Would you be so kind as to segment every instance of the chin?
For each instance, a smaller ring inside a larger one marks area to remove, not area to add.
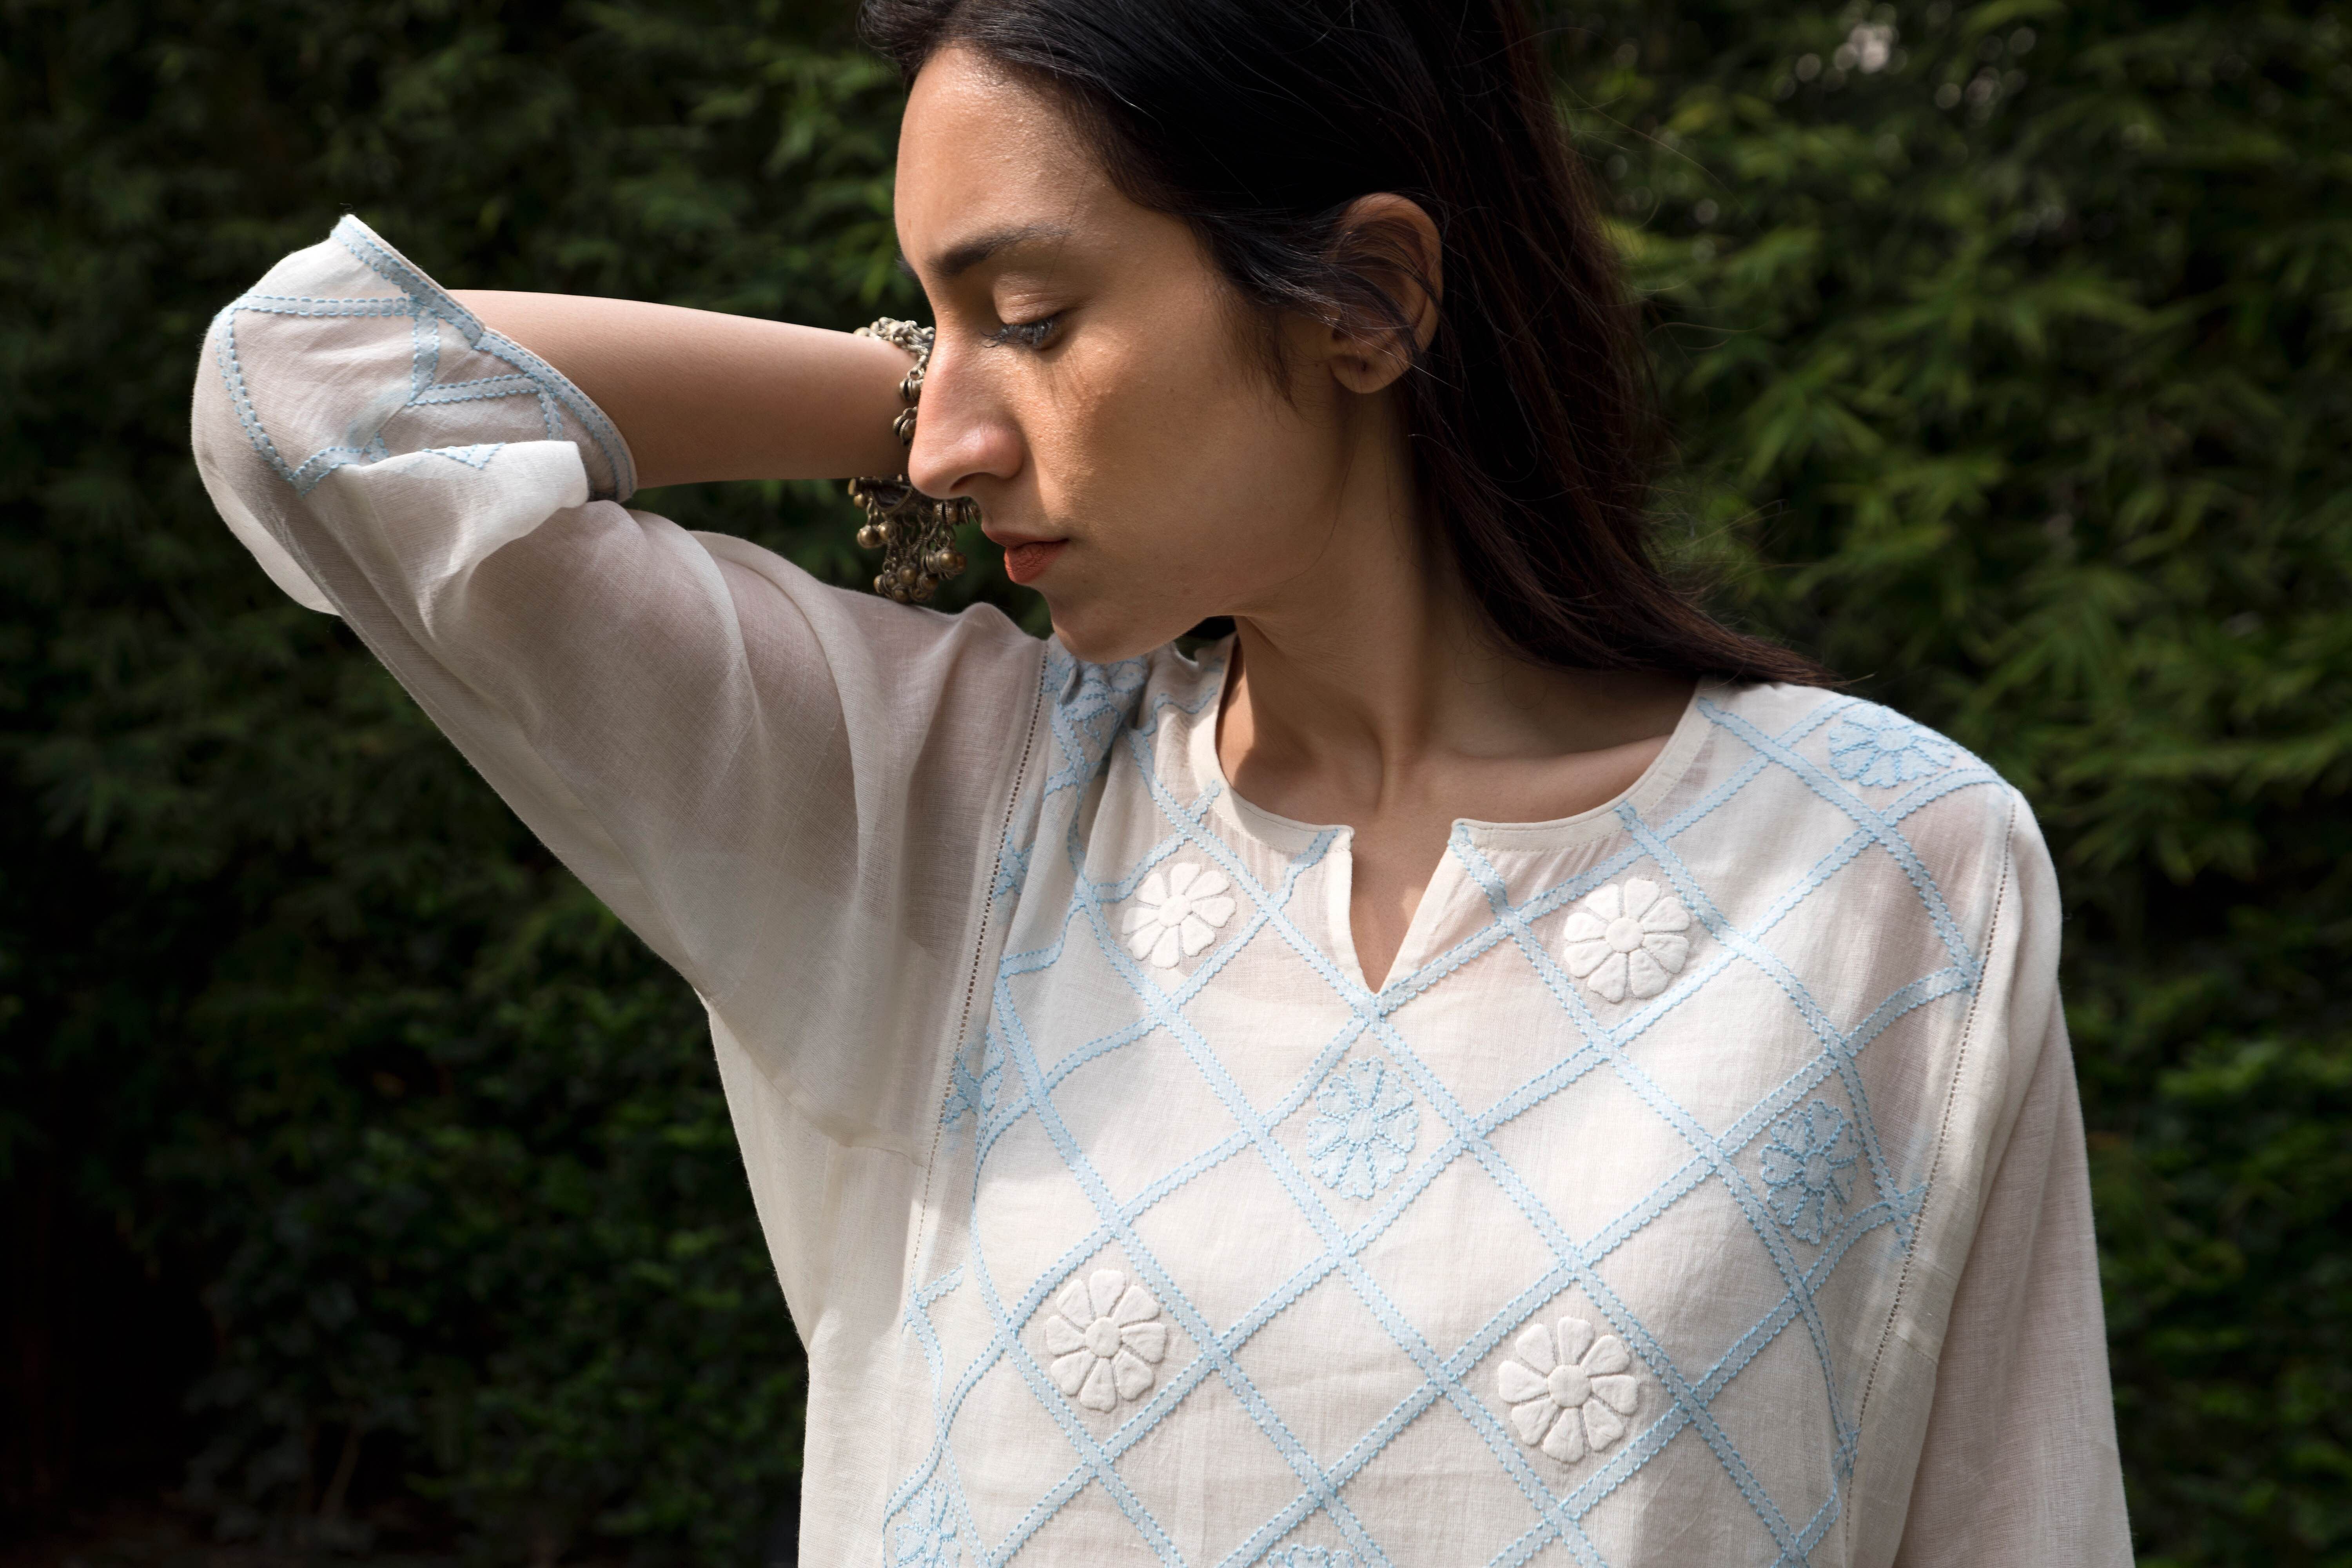
[[[1055,636],[1067,652],[1085,664],[1108,664],[1145,655],[1167,644],[1197,622],[1197,617],[1171,626],[1160,616],[1125,616],[1102,610],[1077,613],[1048,602]]]

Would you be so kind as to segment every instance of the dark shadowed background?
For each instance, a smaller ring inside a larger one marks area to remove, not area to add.
[[[694,999],[537,847],[339,625],[280,599],[211,513],[186,455],[186,398],[208,315],[352,209],[448,283],[638,296],[843,327],[920,305],[894,268],[888,198],[898,87],[851,45],[845,6],[815,0],[0,0],[0,1561],[21,1564],[404,1561],[746,1564],[787,1559],[800,1442],[800,1349],[766,1264]],[[2352,1564],[2352,18],[2341,5],[2011,1],[1824,6],[1696,0],[1551,8],[1561,106],[1602,179],[1642,289],[1685,463],[1659,498],[1677,553],[1712,573],[1725,614],[1822,656],[1870,694],[1953,732],[2026,790],[2049,831],[2070,902],[2066,982],[2090,1129],[2122,1438],[2145,1563]],[[760,540],[838,582],[859,577],[848,510],[830,487],[742,485],[655,492],[640,504]],[[958,589],[1025,609],[991,567]]]

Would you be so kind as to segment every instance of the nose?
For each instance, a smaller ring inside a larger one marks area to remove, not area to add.
[[[908,476],[919,490],[940,499],[970,496],[985,503],[994,484],[1012,479],[1023,460],[1021,437],[998,387],[992,385],[985,360],[940,333],[921,386],[914,438],[908,455]]]

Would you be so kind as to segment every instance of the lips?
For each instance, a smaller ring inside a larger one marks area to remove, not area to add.
[[[1005,567],[1008,577],[1016,584],[1027,584],[1041,575],[1067,545],[1067,540],[1009,542],[1005,546]]]

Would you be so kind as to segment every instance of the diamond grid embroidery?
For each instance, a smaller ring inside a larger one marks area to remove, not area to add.
[[[1555,1540],[1584,1563],[1603,1562],[1580,1523],[1591,1510],[1685,1427],[1696,1427],[1771,1538],[1781,1562],[1801,1562],[1836,1521],[1858,1431],[1847,1418],[1813,1297],[1852,1244],[1885,1226],[1906,1247],[1921,1192],[1898,1190],[1875,1142],[1855,1059],[1895,1017],[1976,983],[1979,963],[1896,825],[1942,794],[1995,778],[1980,767],[1948,773],[1873,808],[1794,756],[1792,744],[1844,709],[1827,703],[1782,734],[1768,737],[1711,701],[1699,704],[1713,723],[1748,742],[1755,754],[1706,797],[1667,823],[1652,826],[1621,806],[1632,845],[1574,880],[1513,905],[1499,876],[1461,833],[1450,851],[1487,894],[1494,920],[1447,954],[1372,994],[1342,976],[1286,915],[1297,878],[1330,847],[1327,833],[1296,858],[1278,887],[1260,887],[1234,852],[1204,826],[1209,797],[1180,804],[1153,773],[1150,742],[1170,700],[1129,731],[1129,752],[1172,831],[1147,865],[1181,850],[1203,858],[1246,896],[1254,914],[1187,984],[1167,992],[1143,976],[1108,917],[1122,890],[1086,879],[1079,823],[1070,822],[1066,846],[1079,889],[1056,943],[1001,963],[987,1037],[1013,1069],[995,1130],[1034,1113],[1096,1205],[1102,1223],[1010,1305],[1000,1300],[976,1240],[970,1266],[996,1327],[992,1340],[940,1402],[931,1457],[890,1500],[885,1521],[922,1504],[934,1477],[953,1475],[947,1436],[961,1400],[998,1359],[1009,1357],[1043,1400],[1053,1387],[1019,1342],[1019,1329],[1069,1272],[1114,1240],[1199,1352],[1106,1439],[1055,1409],[1078,1462],[1005,1539],[991,1544],[964,1531],[976,1563],[1005,1563],[1061,1505],[1098,1481],[1162,1562],[1181,1562],[1164,1531],[1116,1472],[1116,1460],[1210,1375],[1221,1378],[1302,1482],[1299,1495],[1233,1551],[1228,1563],[1249,1563],[1319,1510],[1346,1540],[1334,1561],[1391,1562],[1339,1493],[1388,1440],[1442,1397],[1479,1433],[1532,1507],[1528,1530],[1495,1561],[1516,1564]],[[1073,1056],[1112,1049],[1159,1026],[1178,1039],[1233,1114],[1238,1129],[1122,1206],[1103,1185],[1054,1108],[1053,1086],[1072,1064],[1044,1073],[1005,985],[1010,975],[1051,965],[1069,940],[1092,940],[1112,954],[1143,1009],[1137,1027]],[[1667,1393],[1672,1406],[1563,1495],[1529,1465],[1496,1413],[1466,1384],[1467,1375],[1549,1299],[1576,1284]],[[1549,1243],[1557,1262],[1450,1354],[1426,1342],[1354,1260],[1449,1164],[1466,1157],[1487,1171]],[[1786,1286],[1781,1302],[1696,1376],[1683,1372],[1595,1270],[1597,1263],[1685,1195],[1715,1181],[1737,1200]],[[1425,1379],[1328,1471],[1317,1463],[1232,1361],[1233,1350],[1318,1281],[1339,1273]],[[1222,1334],[1205,1321],[1133,1231],[1133,1220],[1186,1182],[1255,1144],[1327,1248]],[[1692,1157],[1642,1202],[1579,1246],[1503,1160],[1487,1135],[1593,1071],[1613,1071],[1690,1144]],[[1955,962],[1896,990],[1850,1031],[1839,1030],[1760,939],[1847,862],[1875,845],[1905,869]],[[1821,1043],[1819,1055],[1719,1136],[1709,1134],[1629,1059],[1625,1049],[1673,1006],[1737,963],[1769,974]],[[1480,1114],[1458,1104],[1399,1033],[1391,1015],[1477,952],[1507,941],[1518,945],[1586,1041]],[[1358,1041],[1378,1045],[1436,1113],[1447,1134],[1350,1230],[1271,1134]],[[1252,1109],[1182,1011],[1223,960],[1263,935],[1290,944],[1348,1005],[1350,1016],[1286,1102],[1262,1115]],[[1718,947],[1670,993],[1605,1027],[1529,926],[1649,858]],[[1723,919],[1671,847],[1684,831],[1777,765],[1852,816],[1857,827],[1744,932]],[[1813,1343],[1836,1445],[1835,1481],[1822,1506],[1800,1525],[1784,1518],[1708,1410],[1724,1387],[1777,1335],[1801,1322]],[[1767,1186],[1750,1181],[1734,1162],[1833,1076],[1853,1106],[1862,1178],[1877,1196],[1827,1229],[1810,1266],[1789,1250]],[[1141,665],[1078,670],[1071,697],[1053,709],[1055,742],[1066,763],[1046,781],[1045,806],[1108,764],[1118,725],[1103,720],[1142,686]],[[928,1348],[930,1297],[919,1293],[909,1310]],[[975,1156],[973,1196],[988,1155],[985,1134]]]

